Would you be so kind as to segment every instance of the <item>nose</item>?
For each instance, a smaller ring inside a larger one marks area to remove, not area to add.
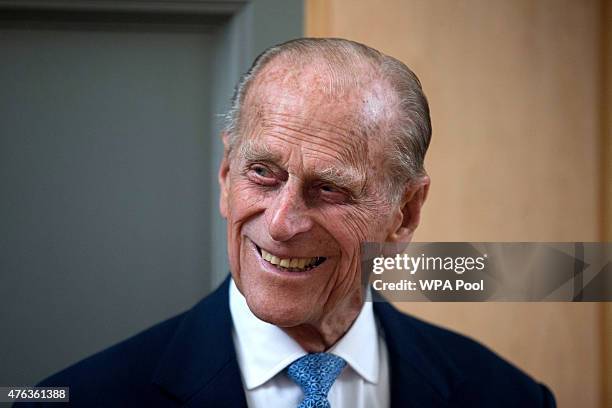
[[[307,207],[300,188],[297,182],[289,180],[285,184],[274,199],[273,203],[266,211],[266,215],[269,235],[276,241],[286,241],[301,233],[309,231],[313,225],[313,221],[307,213]]]

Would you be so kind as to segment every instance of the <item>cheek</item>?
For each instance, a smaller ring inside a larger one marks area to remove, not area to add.
[[[384,206],[383,204],[364,209],[351,209],[351,211],[337,211],[331,212],[324,217],[326,220],[325,227],[330,234],[341,248],[343,255],[343,259],[339,268],[352,268],[356,262],[360,260],[360,248],[362,243],[367,242],[377,242],[384,241],[386,234],[386,220]],[[373,210],[373,208],[380,208],[381,210]]]
[[[376,240],[382,227],[382,224],[380,215],[381,211],[375,211],[369,208],[364,209],[356,208],[348,212],[341,214],[337,217],[340,225],[340,229],[345,240],[360,243],[366,241],[371,241]]]
[[[228,193],[227,206],[227,222],[228,252],[231,270],[236,274],[234,278],[239,278],[240,272],[240,262],[242,249],[242,237],[245,225],[248,225],[248,221],[256,215],[264,210],[261,192],[248,183],[239,181],[232,183]]]
[[[242,221],[252,213],[262,208],[262,204],[265,196],[260,190],[260,189],[247,182],[242,181],[240,182],[232,183],[232,187],[230,190],[228,202],[228,220],[231,224]]]
[[[334,241],[340,247],[342,255],[341,261],[338,267],[342,269],[350,268],[356,258],[359,257],[360,250],[360,246],[362,242],[374,239],[371,232],[373,216],[357,211],[347,211],[343,209],[336,209],[325,213],[322,218],[326,221],[322,224]]]

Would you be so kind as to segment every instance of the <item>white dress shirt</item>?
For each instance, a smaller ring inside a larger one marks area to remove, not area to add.
[[[278,327],[258,319],[250,310],[245,299],[232,280],[230,286],[230,309],[234,327],[233,340],[241,373],[247,403],[250,408],[296,408],[303,398],[302,389],[286,376],[284,369],[295,360],[307,354],[298,343]],[[348,364],[334,383],[328,395],[328,399],[332,408],[388,408],[390,400],[388,354],[386,346],[380,330],[377,326],[371,302],[365,302],[357,318],[349,330],[328,352],[344,359]]]

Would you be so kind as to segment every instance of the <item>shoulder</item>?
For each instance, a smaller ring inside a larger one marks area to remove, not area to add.
[[[70,386],[70,398],[73,405],[79,406],[84,404],[91,405],[92,403],[104,405],[108,402],[123,399],[130,395],[138,395],[141,400],[143,396],[150,395],[154,392],[151,380],[159,361],[178,326],[184,318],[185,312],[153,326],[136,335],[91,356],[59,372],[42,381],[38,386]]]
[[[489,349],[473,339],[402,313],[389,304],[381,303],[376,305],[377,315],[384,329],[390,356],[397,359],[403,364],[409,364],[425,376],[444,399],[451,401],[451,406],[488,406],[484,402],[498,406],[549,407],[555,406],[553,396],[545,386],[537,382],[525,373]]]
[[[70,386],[70,401],[73,406],[101,407],[160,406],[175,406],[187,392],[198,387],[197,380],[215,367],[210,366],[220,362],[224,363],[232,356],[233,346],[227,346],[231,340],[231,321],[228,303],[228,280],[187,311],[153,326],[140,333],[79,362],[43,380],[37,386]],[[215,336],[216,331],[223,333]]]

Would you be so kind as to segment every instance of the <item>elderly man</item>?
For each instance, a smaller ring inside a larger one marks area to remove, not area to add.
[[[219,172],[221,213],[227,221],[228,251],[232,275],[221,287],[190,310],[51,377],[43,385],[70,385],[72,404],[79,406],[303,407],[554,407],[554,399],[548,390],[474,341],[399,313],[390,304],[366,302],[360,267],[360,244],[365,241],[409,242],[417,226],[430,183],[422,165],[431,135],[428,105],[417,78],[404,64],[362,44],[340,39],[299,39],[270,48],[260,55],[238,85],[223,137],[225,152]]]

